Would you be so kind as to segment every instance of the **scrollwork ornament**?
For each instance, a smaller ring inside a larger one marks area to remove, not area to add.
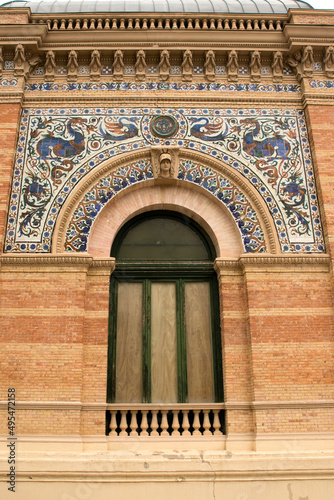
[[[206,52],[205,59],[204,67],[206,79],[210,81],[214,81],[215,79],[215,69],[216,67],[215,54],[213,50],[210,50]]]
[[[302,58],[301,62],[303,67],[303,73],[305,77],[312,77],[313,73],[313,62],[314,64],[313,48],[310,46],[306,46],[304,49]]]
[[[115,55],[114,53],[113,72],[114,78],[118,81],[123,79],[124,65],[124,59],[123,52],[120,50],[116,50]]]
[[[334,77],[334,46],[330,45],[332,46],[327,47],[325,54],[324,60],[323,60],[325,68],[325,72],[327,77],[332,78]]]
[[[238,72],[239,66],[238,59],[238,55],[236,50],[231,50],[228,55],[227,69],[228,79],[230,81],[237,81],[238,79]]]
[[[135,72],[136,78],[141,81],[144,80],[146,73],[146,56],[144,50],[140,49],[142,50],[138,50],[136,55]]]
[[[45,67],[45,79],[48,81],[53,81],[55,77],[56,59],[56,57],[54,51],[50,50],[49,50],[46,55],[46,59],[44,69]]]
[[[102,65],[101,64],[101,60],[100,51],[96,50],[93,50],[91,54],[90,71],[90,76],[92,80],[99,80],[101,75],[101,69]]]
[[[185,81],[191,81],[192,79],[193,65],[193,61],[192,54],[191,50],[187,49],[183,54],[183,59],[181,67],[182,67],[182,79]]]
[[[78,60],[78,56],[76,51],[74,50],[69,51],[67,67],[68,73],[68,77],[69,81],[74,81],[77,79],[78,65],[79,67]]]
[[[256,50],[251,53],[250,67],[251,73],[251,80],[255,82],[256,82],[260,81],[261,77],[261,59],[260,52]]]
[[[281,51],[276,51],[273,55],[272,71],[273,75],[273,81],[276,82],[281,82],[283,78],[283,56]]]
[[[170,64],[170,58],[168,50],[162,50],[160,56],[159,69],[159,73],[161,80],[165,81],[169,78]]]
[[[17,75],[24,75],[25,71],[25,65],[26,61],[25,52],[24,48],[22,44],[18,44],[15,49],[15,53],[14,57],[15,67],[14,74]]]

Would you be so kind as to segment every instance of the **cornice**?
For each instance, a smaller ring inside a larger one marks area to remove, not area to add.
[[[260,411],[264,410],[291,409],[319,409],[334,408],[334,400],[293,400],[289,401],[255,401],[251,402],[233,401],[227,401],[223,403],[206,403],[202,405],[194,404],[185,404],[180,406],[191,408],[195,406],[203,406],[203,408],[220,406],[219,408],[231,411],[246,410],[253,410]],[[17,410],[49,410],[66,411],[70,410],[75,411],[105,411],[109,408],[124,408],[122,407],[143,408],[151,407],[158,408],[173,407],[173,405],[155,404],[132,404],[134,405],[111,404],[100,402],[62,401],[16,401],[15,406]],[[7,409],[8,405],[8,401],[0,401],[0,409]]]
[[[116,91],[112,96],[110,92],[82,92],[81,95],[65,92],[62,96],[60,92],[49,93],[37,92],[34,96],[25,92],[24,97],[23,105],[29,107],[36,107],[36,105],[42,103],[46,106],[60,106],[78,104],[87,105],[87,103],[112,103],[117,102],[117,106],[122,102],[127,103],[131,102],[157,105],[167,103],[178,106],[188,102],[194,104],[194,97],[197,103],[224,106],[244,107],[245,104],[253,104],[260,107],[264,107],[269,104],[277,106],[278,104],[302,107],[302,94],[290,96],[289,95],[283,96],[279,93],[268,96],[266,92],[257,92],[256,96],[250,92],[236,92],[227,92],[217,98],[217,91],[213,97],[209,92],[191,91],[182,93],[179,97],[172,91],[162,91],[154,91],[154,97],[152,97],[152,92],[134,91],[125,93],[125,91]]]
[[[31,254],[19,254],[21,255],[4,254],[0,256],[0,270],[4,271],[6,267],[16,267],[25,270],[27,266],[31,268],[40,268],[40,270],[44,271],[49,267],[63,268],[64,267],[77,269],[79,267],[88,268],[104,268],[113,269],[115,264],[115,258],[98,258],[96,259],[92,256],[87,254],[85,255],[72,253],[72,254],[51,255]]]
[[[300,266],[306,266],[306,271],[310,270],[312,272],[318,269],[322,270],[329,271],[331,262],[330,256],[326,254],[300,255],[287,254],[275,255],[267,255],[264,254],[260,255],[244,255],[239,258],[240,264],[245,270],[252,268],[256,268],[261,272],[266,267],[280,267],[279,272],[301,272]]]
[[[228,269],[242,269],[246,270],[250,268],[256,268],[260,273],[264,270],[268,271],[268,268],[273,268],[278,266],[280,272],[284,272],[284,268],[289,273],[294,272],[298,273],[307,271],[314,272],[318,270],[323,271],[329,271],[331,263],[331,259],[329,255],[325,254],[303,255],[284,254],[274,255],[273,254],[249,255],[245,254],[238,259],[231,260],[231,259],[218,258],[215,260],[214,267],[218,275],[224,275]],[[304,266],[304,270],[300,268]]]

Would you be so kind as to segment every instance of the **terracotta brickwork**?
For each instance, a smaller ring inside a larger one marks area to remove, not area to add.
[[[319,196],[322,202],[322,208],[324,215],[324,222],[325,235],[327,239],[328,252],[333,256],[334,228],[334,204],[333,200],[334,178],[333,168],[334,154],[332,147],[334,136],[334,126],[333,107],[324,105],[307,105],[307,115],[310,133],[312,152],[315,164],[315,171],[317,179]]]

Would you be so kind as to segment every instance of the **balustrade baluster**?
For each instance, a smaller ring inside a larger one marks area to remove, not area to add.
[[[158,428],[158,423],[157,418],[158,410],[152,410],[152,414],[151,429],[152,429],[151,436],[158,436],[159,434],[157,430]]]
[[[210,430],[211,425],[209,415],[210,410],[208,409],[204,409],[206,410],[203,410],[204,419],[203,420],[203,429],[204,427],[203,435],[210,435],[212,434]]]
[[[169,434],[167,430],[168,428],[167,411],[168,410],[161,410],[162,415],[161,428],[161,436],[168,436]]]
[[[121,421],[119,427],[120,427],[120,431],[119,436],[127,436],[127,431],[126,433],[127,425],[126,417],[127,413],[127,410],[121,410]]]
[[[184,409],[186,410],[183,410],[183,414],[182,429],[183,427],[182,437],[185,436],[190,436],[191,434],[189,430],[190,426],[188,414],[188,412],[189,410]]]
[[[178,433],[179,424],[178,419],[178,411],[176,410],[171,410],[172,416],[171,422],[170,426],[172,429],[171,435],[175,435],[174,436]]]
[[[213,423],[213,427],[214,431],[213,434],[216,435],[220,434],[220,425],[219,414],[219,410],[215,410],[217,409],[213,410],[214,418]]]
[[[117,431],[116,433],[117,425],[116,418],[117,410],[111,410],[111,418],[109,428],[110,430],[110,434],[108,435],[117,436]]]
[[[142,410],[142,415],[141,428],[142,430],[140,436],[147,436],[149,435],[147,430],[148,428],[148,422],[147,418],[148,410]]]
[[[194,410],[194,414],[193,429],[194,429],[192,435],[201,435],[201,432],[199,431],[200,425],[200,421],[199,416],[200,410]]]
[[[133,436],[137,435],[137,430],[136,432],[137,426],[137,411],[135,410],[130,411],[129,430],[130,428],[129,436]]]

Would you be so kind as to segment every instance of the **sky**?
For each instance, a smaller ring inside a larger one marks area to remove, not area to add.
[[[308,2],[313,8],[318,9],[334,9],[334,1],[332,0],[304,0]]]

